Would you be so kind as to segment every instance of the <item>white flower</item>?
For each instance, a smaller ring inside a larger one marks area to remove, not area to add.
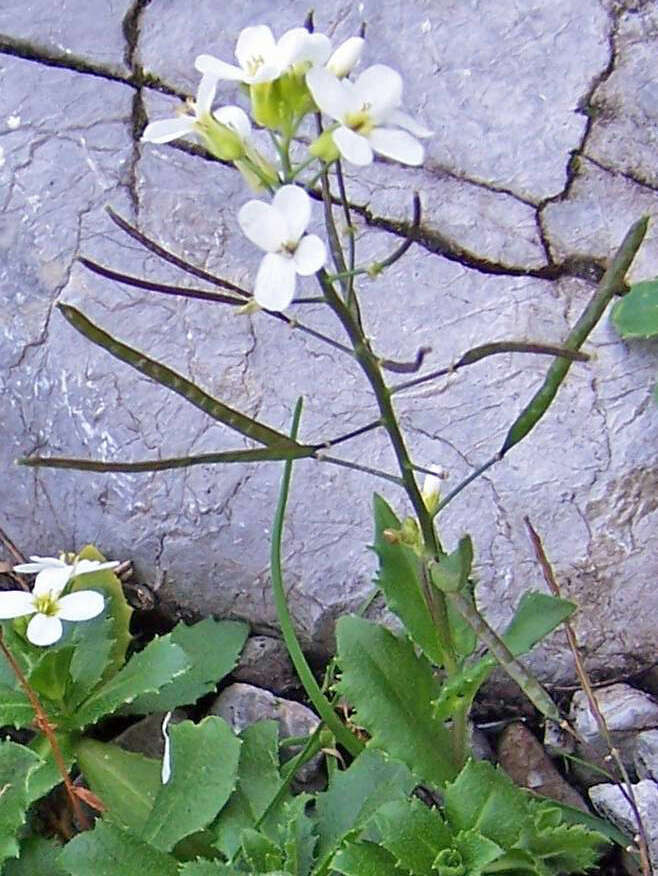
[[[322,267],[326,259],[326,250],[323,241],[316,235],[304,235],[311,216],[311,200],[304,190],[294,185],[285,185],[277,191],[271,204],[256,200],[249,201],[239,210],[238,221],[243,231],[248,238],[267,253],[262,260],[256,278],[254,296],[257,303],[266,310],[283,311],[291,302],[294,296],[297,274],[305,276],[313,274]]]
[[[423,146],[414,138],[431,136],[431,132],[399,109],[402,98],[402,79],[396,71],[384,65],[374,65],[365,70],[354,82],[345,79],[339,80],[323,67],[314,67],[306,75],[307,85],[318,107],[329,116],[341,123],[332,134],[333,142],[345,159],[353,164],[362,166],[372,163],[373,151],[408,165],[421,165],[424,155]]]
[[[364,38],[360,37],[350,37],[335,50],[327,62],[326,69],[336,77],[341,79],[349,74],[359,61],[365,42]]]
[[[207,54],[198,55],[195,62],[196,69],[205,74],[210,73],[218,79],[243,82],[250,85],[274,81],[293,65],[307,63],[312,65],[325,63],[331,51],[330,41],[325,35],[317,33],[312,34],[303,27],[293,28],[287,32],[276,42],[269,26],[259,25],[243,29],[237,41],[235,53],[239,66],[227,63]]]
[[[74,621],[88,620],[98,615],[103,610],[104,597],[96,591],[80,591],[60,596],[71,578],[99,570],[117,567],[118,562],[102,562],[83,559],[72,565],[55,558],[31,556],[32,562],[15,566],[13,570],[22,573],[38,573],[32,592],[20,591],[0,591],[0,620],[33,615],[27,627],[27,639],[35,645],[44,646],[52,644],[61,637],[63,630],[61,620]]]

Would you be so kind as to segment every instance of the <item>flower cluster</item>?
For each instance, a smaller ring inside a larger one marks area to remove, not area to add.
[[[26,632],[28,640],[33,644],[39,646],[51,645],[61,638],[63,631],[62,621],[81,621],[90,619],[100,614],[104,606],[104,597],[95,590],[78,591],[62,595],[69,582],[74,578],[103,569],[115,568],[119,563],[81,559],[72,564],[56,558],[31,556],[31,562],[15,566],[14,571],[23,574],[37,574],[32,591],[5,591],[0,593],[0,619],[6,619],[31,616]]]
[[[419,138],[429,137],[432,132],[401,110],[403,82],[398,72],[380,63],[365,69],[353,82],[349,78],[364,49],[364,38],[354,36],[345,41],[334,52],[329,37],[297,26],[276,39],[268,25],[247,27],[240,33],[235,50],[236,65],[207,54],[198,55],[194,65],[202,75],[195,101],[190,101],[186,112],[178,117],[151,122],[145,129],[142,140],[161,144],[193,133],[218,160],[233,162],[253,189],[274,195],[272,202],[250,201],[241,208],[237,221],[248,238],[266,252],[255,280],[254,299],[258,306],[278,312],[289,306],[295,294],[296,275],[310,275],[325,266],[326,248],[318,236],[305,234],[311,215],[311,202],[306,192],[317,179],[318,174],[304,181],[301,174],[316,160],[323,169],[342,158],[356,167],[371,164],[375,153],[408,165],[420,165],[425,153]],[[259,144],[246,111],[234,104],[212,110],[218,85],[224,81],[238,83],[249,96],[251,117],[258,127],[268,130],[277,152],[275,159],[268,158]],[[307,156],[295,164],[292,157],[301,150],[300,126],[309,115],[327,116],[329,124],[312,138]]]

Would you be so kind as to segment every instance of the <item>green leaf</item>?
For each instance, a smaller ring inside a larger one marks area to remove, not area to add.
[[[315,450],[309,447],[305,448],[285,435],[255,420],[215,399],[195,384],[173,370],[114,338],[90,321],[77,308],[61,303],[57,305],[60,311],[76,330],[114,356],[153,380],[178,394],[216,420],[245,436],[267,446],[275,445],[302,450],[304,455],[311,455]]]
[[[17,728],[25,727],[29,727],[32,723],[34,719],[34,712],[32,707],[24,692],[16,689],[8,685],[0,684],[0,727],[12,725]]]
[[[186,671],[155,694],[148,694],[138,697],[121,711],[125,713],[136,714],[157,711],[170,711],[181,705],[191,704],[215,688],[218,682],[233,669],[248,634],[248,624],[234,621],[217,621],[212,618],[207,618],[192,626],[187,626],[181,622],[170,632],[171,641],[183,649],[189,661],[189,667]]]
[[[248,827],[242,833],[241,839],[243,854],[252,872],[269,872],[283,869],[283,854],[280,848],[262,833]]]
[[[349,844],[335,855],[331,863],[332,870],[347,876],[401,876],[409,872],[397,866],[394,857],[381,846],[368,842],[359,842]]]
[[[244,872],[217,861],[205,860],[199,860],[192,862],[188,862],[182,865],[179,872],[182,876],[243,876]]]
[[[449,826],[453,832],[466,831],[476,827],[481,834],[505,849],[511,848],[518,840],[530,817],[528,795],[513,784],[511,780],[492,765],[483,761],[477,762],[469,761],[454,782],[448,785],[444,791],[445,815]]]
[[[39,734],[30,743],[29,748],[42,759],[40,765],[29,774],[27,785],[27,796],[30,803],[41,798],[53,788],[62,782],[62,777],[55,761],[49,741],[45,736]],[[55,735],[65,766],[69,769],[74,762],[73,741],[71,735],[63,732],[57,731]]]
[[[108,809],[104,816],[139,836],[148,818],[161,785],[161,761],[136,753],[127,751],[116,745],[84,738],[75,745],[75,754],[80,768],[92,791],[100,798]]]
[[[280,834],[282,838],[281,845],[284,852],[284,862],[285,870],[294,876],[307,876],[311,872],[314,856],[314,850],[317,839],[313,831],[313,823],[311,819],[306,813],[306,808],[311,797],[305,794],[298,794],[292,800],[284,803],[281,817]]]
[[[114,634],[116,623],[113,617],[101,615],[84,623],[76,624],[69,639],[75,648],[70,667],[71,676],[65,699],[70,710],[75,710],[81,701],[88,697],[103,680],[108,680],[120,667],[116,658],[118,649]]]
[[[169,850],[181,839],[209,824],[226,803],[235,787],[239,758],[240,742],[223,719],[212,716],[205,719],[198,725],[185,721],[171,727],[171,777],[167,785],[162,786],[142,835],[157,848]]]
[[[468,711],[479,689],[486,680],[497,664],[495,658],[485,657],[472,666],[467,667],[442,682],[439,696],[433,702],[433,714],[437,720],[446,721],[459,711]]]
[[[439,786],[456,775],[450,737],[442,722],[433,717],[432,701],[439,696],[439,687],[427,658],[415,653],[413,645],[405,638],[396,637],[387,629],[354,616],[341,617],[337,625],[338,658],[343,673],[338,688],[356,710],[356,721],[372,734],[369,746],[381,749],[406,764],[420,780],[434,786]]]
[[[66,876],[65,872],[59,865],[57,860],[62,849],[60,843],[38,836],[31,836],[21,843],[19,858],[7,861],[2,872],[4,876]]]
[[[478,828],[458,832],[454,839],[454,846],[459,852],[466,866],[468,873],[474,876],[483,872],[485,867],[501,857],[503,850],[499,845],[481,834]]]
[[[93,831],[81,833],[67,844],[59,858],[60,867],[73,876],[137,876],[178,876],[178,863],[175,858],[156,849],[137,838],[131,833],[105,820],[98,820]]]
[[[316,834],[319,836],[317,854],[320,861],[333,854],[343,840],[362,828],[370,819],[379,807],[388,801],[405,798],[416,784],[410,770],[403,764],[387,758],[376,751],[366,748],[352,763],[348,769],[334,774],[327,791],[317,795],[314,817]]]
[[[581,825],[568,825],[560,823],[555,826],[542,826],[540,817],[531,821],[516,846],[532,855],[532,859],[543,862],[547,872],[556,874],[584,872],[594,866],[597,861],[605,850],[606,841],[600,834],[591,832]]]
[[[254,827],[278,792],[281,782],[279,771],[278,736],[278,723],[274,721],[260,721],[246,728],[240,735],[242,742],[239,756],[238,777],[236,789],[219,815],[212,829],[216,834],[215,846],[228,858],[232,857],[240,845],[241,830],[250,827]],[[263,830],[268,833],[267,826],[272,819],[266,820]],[[272,815],[276,817],[278,807]]]
[[[658,334],[658,279],[634,283],[629,290],[614,306],[611,313],[612,319],[620,335],[625,338],[649,338]]]
[[[16,836],[25,821],[26,811],[29,804],[27,793],[27,784],[30,774],[41,764],[41,759],[27,747],[10,741],[0,742],[0,864],[7,859],[18,855],[19,848]]]
[[[45,697],[55,702],[61,702],[64,698],[69,677],[69,669],[74,650],[70,644],[62,647],[45,649],[40,658],[30,673],[28,679],[30,685],[40,696]]]
[[[102,717],[114,713],[122,704],[130,702],[140,695],[157,691],[186,670],[190,664],[183,650],[172,642],[170,636],[157,637],[149,643],[144,650],[133,655],[125,667],[82,703],[78,711],[70,720],[73,725],[80,728],[96,722]]]
[[[456,592],[462,590],[467,583],[471,572],[473,557],[473,548],[470,536],[466,535],[460,539],[457,549],[450,554],[441,557],[439,561],[432,564],[430,568],[431,580],[435,587],[442,592]]]
[[[101,677],[105,681],[122,668],[126,661],[126,654],[132,639],[129,628],[133,610],[126,600],[120,580],[111,569],[92,572],[74,579],[71,585],[71,590],[96,589],[103,593],[106,599],[105,611],[103,616],[75,626],[74,642],[77,648],[76,656],[72,662],[72,672],[74,680],[83,683],[91,675],[96,673],[96,665],[101,655],[94,653],[94,649],[104,652],[107,645],[100,638],[103,617],[110,618],[112,623],[110,637],[113,641],[110,650],[107,664]],[[104,562],[106,558],[92,545],[87,545],[78,554],[79,558]],[[93,667],[86,667],[88,660]]]
[[[431,809],[417,799],[410,799],[393,801],[382,806],[375,815],[374,824],[380,836],[380,842],[394,857],[397,862],[415,876],[423,876],[431,871],[434,861],[441,849],[450,848],[452,839],[450,831],[436,809]]]
[[[379,560],[378,584],[384,595],[388,608],[399,617],[408,633],[432,662],[438,665],[443,664],[443,656],[436,629],[422,589],[419,558],[409,546],[401,543],[391,544],[383,534],[386,529],[400,530],[401,523],[385,500],[379,494],[374,494],[375,543],[374,548]]]
[[[524,593],[520,600],[514,616],[502,637],[505,643],[515,657],[524,654],[530,650],[565,620],[571,616],[576,609],[576,605],[564,599],[538,592],[529,591]]]

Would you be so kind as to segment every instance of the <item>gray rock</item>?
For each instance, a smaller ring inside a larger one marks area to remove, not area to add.
[[[134,45],[116,43],[127,3],[90,4],[74,0],[56,22],[42,4],[3,6],[5,40],[33,40],[35,60],[1,56],[0,189],[5,197],[0,225],[0,378],[3,428],[0,523],[25,553],[50,554],[94,541],[111,558],[132,559],[147,583],[167,575],[159,594],[172,613],[246,616],[260,633],[273,633],[277,624],[268,584],[268,542],[281,465],[192,469],[144,475],[77,473],[13,468],[13,458],[35,452],[119,460],[173,456],[243,446],[220,426],[82,340],[52,308],[57,298],[73,302],[108,331],[181,371],[224,400],[285,430],[300,392],[307,396],[301,432],[306,440],[322,440],[360,426],[377,415],[364,380],[350,358],[258,315],[244,318],[205,304],[136,292],[90,274],[72,260],[81,253],[129,273],[180,283],[181,274],[157,261],[114,227],[101,211],[107,200],[172,250],[251,289],[260,254],[240,235],[234,214],[249,195],[234,172],[172,147],[135,144],[134,87],[81,71],[56,69],[39,62],[69,49],[115,76]],[[651,3],[639,19],[596,1],[540,0],[531,11],[508,0],[482,8],[450,0],[437,11],[424,1],[332,4],[318,11],[316,25],[340,41],[368,20],[368,48],[361,67],[380,60],[403,70],[407,108],[437,130],[421,172],[378,162],[365,174],[350,173],[359,226],[359,259],[379,258],[401,242],[394,223],[408,213],[411,189],[422,186],[426,214],[421,241],[375,285],[362,283],[364,319],[378,353],[409,360],[423,343],[434,346],[426,367],[440,367],[483,340],[507,338],[562,340],[592,294],[592,283],[561,272],[562,261],[610,258],[630,222],[658,205],[657,193],[646,181],[651,132],[637,127],[651,87]],[[581,606],[576,623],[592,671],[610,674],[641,670],[658,658],[654,627],[655,557],[649,553],[656,513],[656,420],[649,396],[656,364],[651,345],[623,345],[605,320],[587,343],[594,361],[574,366],[553,410],[531,437],[453,502],[440,524],[447,546],[468,530],[475,541],[480,604],[497,627],[507,623],[523,589],[544,586],[521,521],[528,513],[540,531],[565,593]],[[402,514],[408,511],[399,493],[362,473],[302,461],[296,466],[286,533],[286,584],[303,645],[323,657],[332,649],[334,618],[361,605],[373,575],[371,493],[379,488]],[[451,489],[500,446],[511,420],[542,381],[547,360],[515,353],[398,397],[398,410],[418,463],[442,463]],[[225,4],[219,29],[216,2],[173,0],[143,8],[135,61],[176,88],[193,94],[198,80],[192,61],[203,50],[230,61],[240,28],[273,18],[271,3]],[[567,684],[575,677],[564,639],[556,635],[529,662],[545,680]],[[385,440],[372,432],[343,449],[345,458],[391,469],[395,461]],[[309,4],[295,0],[276,10],[276,32],[303,22]],[[658,255],[653,230],[630,274],[634,279],[654,273]],[[177,99],[141,89],[151,119],[171,115]],[[589,121],[576,107],[595,101],[599,89],[615,110]],[[320,331],[337,331],[322,308],[305,305],[302,317]],[[621,159],[610,153],[617,123],[629,132]],[[233,100],[229,84],[221,85],[220,100]],[[618,57],[611,57],[612,33],[618,33]],[[570,157],[585,149],[576,173]]]
[[[278,693],[300,685],[284,643],[281,639],[268,636],[251,636],[247,641],[241,653],[238,664],[231,674],[232,678],[239,682],[243,682]]]
[[[625,684],[615,684],[595,691],[596,701],[610,733],[613,744],[620,748],[626,761],[630,763],[637,733],[650,728],[658,727],[658,703],[650,696]],[[579,691],[574,694],[571,705],[570,715],[575,728],[586,744],[599,753],[607,753],[606,743],[600,737],[595,717],[591,711],[584,691]]]
[[[223,690],[214,702],[209,713],[220,716],[229,723],[236,733],[240,733],[246,727],[258,721],[270,719],[278,722],[280,740],[290,737],[301,737],[313,734],[319,723],[319,719],[312,711],[300,703],[275,696],[268,691],[248,684],[234,683]],[[317,755],[296,773],[297,780],[307,786],[318,779],[322,763],[322,755]],[[292,756],[300,750],[300,746],[291,746],[285,750]]]
[[[131,725],[114,739],[117,744],[130,751],[140,753],[151,758],[162,759],[164,752],[164,738],[162,732],[162,724],[165,713],[158,712],[150,714]],[[187,716],[184,710],[176,708],[171,715],[170,724],[175,724],[185,720]]]
[[[623,795],[619,787],[611,784],[599,784],[589,789],[589,795],[592,802],[599,814],[613,822],[618,828],[632,837],[637,833],[637,824],[630,805]],[[632,785],[640,815],[647,838],[650,859],[655,873],[658,869],[658,820],[655,816],[658,811],[658,784],[650,780],[646,779]]]
[[[638,776],[642,779],[652,779],[658,782],[658,729],[644,731],[638,734],[635,740],[635,747],[634,762]]]

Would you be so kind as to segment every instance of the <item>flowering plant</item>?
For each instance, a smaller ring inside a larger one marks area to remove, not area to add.
[[[296,27],[276,39],[267,25],[246,28],[237,39],[235,65],[203,53],[195,62],[202,76],[196,99],[183,117],[150,122],[142,140],[161,144],[193,134],[218,161],[231,163],[262,197],[242,204],[235,219],[247,237],[265,252],[251,290],[186,264],[110,211],[116,224],[164,258],[211,281],[216,290],[194,290],[137,279],[82,258],[89,270],[139,288],[224,304],[244,313],[261,310],[357,361],[379,407],[377,419],[318,445],[299,442],[300,399],[289,435],[217,400],[189,379],[108,334],[71,305],[60,304],[60,312],[81,333],[119,359],[178,394],[257,446],[195,456],[132,462],[31,457],[22,463],[97,471],[149,471],[203,464],[282,460],[285,464],[271,547],[272,588],[282,633],[301,681],[323,724],[296,759],[281,768],[275,728],[256,724],[237,739],[220,719],[162,727],[166,742],[163,764],[78,737],[81,730],[111,712],[167,711],[208,691],[210,673],[200,639],[180,626],[141,651],[107,679],[100,660],[88,680],[76,651],[68,656],[74,699],[56,713],[90,787],[98,809],[108,808],[92,832],[71,840],[57,860],[67,873],[91,872],[103,854],[113,859],[117,876],[134,872],[135,859],[163,873],[278,873],[296,876],[379,873],[455,876],[522,872],[539,876],[584,871],[594,863],[604,834],[619,839],[603,822],[527,795],[489,766],[471,760],[469,713],[478,690],[498,664],[516,681],[545,720],[564,723],[552,696],[517,660],[569,617],[576,606],[556,595],[525,593],[507,630],[493,631],[475,606],[472,541],[466,533],[451,551],[443,545],[436,520],[458,493],[523,440],[546,412],[573,362],[588,360],[580,348],[617,290],[645,234],[646,219],[632,226],[588,306],[562,345],[512,340],[478,345],[448,367],[391,384],[387,373],[417,373],[423,366],[425,347],[412,362],[396,362],[376,353],[361,320],[358,283],[361,276],[376,277],[401,258],[412,244],[422,220],[418,196],[405,242],[381,261],[358,265],[351,207],[342,172],[342,159],[360,168],[380,157],[412,166],[422,163],[429,130],[402,109],[402,79],[396,71],[377,63],[350,79],[364,46],[363,35],[352,37],[334,51],[327,36]],[[401,518],[382,496],[374,495],[374,548],[379,564],[377,588],[403,627],[400,635],[358,616],[341,617],[337,625],[337,656],[320,688],[297,641],[283,587],[281,540],[293,462],[303,457],[367,472],[403,490],[410,513]],[[395,410],[395,395],[498,353],[511,351],[554,357],[543,384],[511,425],[502,446],[462,483],[442,497],[440,470],[413,460]],[[22,567],[46,576],[31,595],[7,594],[5,617],[35,612],[26,644],[60,637],[59,617],[92,616],[91,591],[60,595],[74,573],[94,582],[111,572],[106,563],[87,569],[82,556],[73,567]],[[345,333],[344,344],[286,314],[295,304],[297,277],[315,277],[323,301]],[[333,455],[332,448],[376,428],[386,432],[399,469],[395,475]],[[342,771],[330,759],[328,788],[314,797],[290,795],[295,768],[320,751],[349,763]],[[248,97],[251,119],[237,104],[213,109],[219,81],[236,82]],[[309,230],[314,199],[323,201],[327,243]],[[440,795],[442,807],[426,806],[411,793],[419,784]],[[333,215],[337,203],[348,228],[344,244]],[[339,700],[355,710],[349,721],[339,718]],[[202,634],[220,650],[211,621]],[[213,678],[228,671],[224,652]],[[264,130],[273,146],[273,155],[262,144]],[[117,623],[126,641],[125,618]]]

